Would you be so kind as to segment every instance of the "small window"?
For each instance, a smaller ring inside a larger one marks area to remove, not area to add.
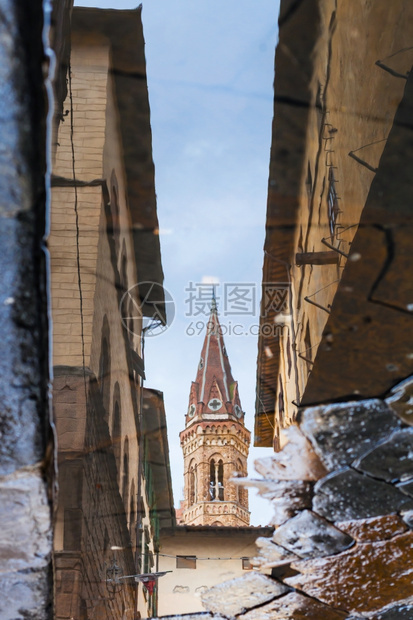
[[[281,378],[281,376],[279,376],[279,385],[278,402],[278,406],[280,423],[284,426],[284,416],[285,412],[284,395],[283,384]]]
[[[338,199],[335,187],[335,183],[336,181],[334,177],[333,169],[334,168],[330,167],[328,181],[329,181],[327,199],[328,219],[330,232],[332,241],[334,238],[336,225],[337,223],[337,217],[339,212]]]
[[[287,357],[288,369],[288,377],[292,376],[291,375],[292,365],[291,346],[290,334],[288,330],[288,334],[286,346]]]
[[[310,163],[308,161],[308,168],[307,172],[306,185],[308,201],[308,209],[310,210],[311,206],[311,202],[313,193],[313,185],[311,169]]]
[[[196,569],[196,556],[176,556],[176,568],[181,569]]]
[[[304,356],[307,363],[307,368],[308,372],[310,372],[312,368],[313,363],[312,360],[312,346],[309,325],[309,321],[307,321],[306,329],[305,334],[304,340],[305,352]]]
[[[247,557],[241,558],[242,560],[242,569],[245,570],[252,570],[253,568],[249,558]]]

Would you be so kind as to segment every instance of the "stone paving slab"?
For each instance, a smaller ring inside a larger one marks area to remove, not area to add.
[[[300,429],[311,442],[316,452],[327,469],[331,471],[349,465],[356,459],[375,446],[377,442],[386,438],[394,430],[400,428],[400,420],[386,403],[376,399],[371,399],[366,401],[358,401],[339,404],[308,408],[301,413],[300,424]]]
[[[405,424],[413,425],[413,378],[409,378],[396,386],[391,390],[391,394],[385,401],[396,413]]]
[[[199,612],[197,613],[192,613],[175,615],[161,616],[162,620],[168,620],[170,619],[177,620],[226,620],[225,617],[207,612]],[[152,620],[158,620],[158,618],[152,618]]]
[[[279,598],[257,609],[248,612],[238,617],[241,620],[272,620],[275,618],[278,620],[343,620],[347,619],[347,614],[330,608],[323,604],[303,596],[299,593],[293,592]]]
[[[236,616],[242,620],[413,620],[412,584],[413,568],[413,480],[405,479],[410,473],[412,429],[402,428],[398,416],[379,400],[313,408],[318,411],[311,443],[297,427],[288,431],[289,441],[279,453],[257,461],[257,471],[267,478],[257,481],[247,480],[249,487],[256,482],[260,494],[271,502],[276,514],[274,521],[276,528],[272,539],[261,538],[257,540],[258,553],[253,563],[259,570],[215,587],[203,595],[203,602],[210,612],[231,620]],[[328,460],[323,453],[324,449],[333,451],[337,447],[338,460]],[[373,431],[365,416],[378,412]],[[363,428],[369,424],[373,438],[371,442],[363,434]],[[335,435],[338,427],[346,435],[339,441]],[[261,574],[271,570],[277,579]],[[327,421],[322,418],[322,410],[327,410]],[[327,467],[336,469],[326,475]],[[302,422],[309,419],[304,411]],[[355,466],[363,468],[364,472],[355,470]],[[312,498],[312,511],[308,506]]]
[[[294,560],[299,560],[299,557],[290,551],[278,545],[268,538],[260,537],[255,541],[259,551],[259,555],[251,560],[252,564],[262,569],[266,569],[279,566],[290,563]]]
[[[353,538],[335,527],[324,519],[308,510],[304,510],[277,529],[273,536],[274,542],[284,548],[302,558],[312,558],[328,556],[332,554],[339,553],[347,549],[354,544]]]
[[[292,563],[292,567],[302,574],[284,579],[287,584],[331,606],[356,614],[360,614],[378,611],[383,607],[410,596],[412,592],[413,560],[413,532],[409,532],[381,542],[359,544],[347,551],[335,556]]]
[[[332,521],[342,521],[375,517],[400,511],[413,509],[413,499],[402,493],[394,486],[359,473],[349,468],[345,468],[329,475],[317,483],[314,490],[313,511]]]
[[[46,614],[42,612],[49,590],[48,575],[51,547],[51,518],[47,495],[44,483],[41,465],[32,467],[26,467],[7,476],[0,476],[0,520],[2,524],[0,531],[0,619],[13,619],[22,618],[24,612],[28,618],[45,618]]]
[[[393,605],[387,606],[383,608],[378,612],[367,616],[371,620],[412,620],[413,616],[413,597],[410,598],[403,601],[400,601]]]
[[[398,515],[386,515],[368,519],[356,520],[335,523],[337,527],[351,536],[358,542],[378,542],[382,540],[386,540],[403,533],[407,531],[407,526]]]
[[[413,428],[409,428],[396,431],[386,440],[355,461],[352,465],[357,469],[373,477],[378,478],[387,482],[394,482],[401,481],[413,478]]]
[[[249,609],[265,603],[287,592],[289,588],[281,583],[257,572],[250,572],[244,576],[217,585],[213,587],[201,596],[202,601],[205,607],[211,612],[220,614],[230,618],[242,613]]]
[[[396,485],[397,488],[402,492],[411,497],[413,497],[413,480],[408,480],[410,481],[403,482]]]

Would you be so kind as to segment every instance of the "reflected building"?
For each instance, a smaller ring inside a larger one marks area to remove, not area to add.
[[[51,266],[51,300],[53,327],[53,403],[57,437],[59,494],[55,522],[54,562],[55,570],[55,616],[60,620],[95,618],[104,619],[145,617],[157,614],[157,582],[133,577],[154,572],[160,527],[174,525],[174,516],[162,393],[142,388],[145,375],[143,355],[144,322],[166,322],[159,240],[141,14],[141,10],[119,11],[74,8],[71,18],[70,45],[63,48],[56,76],[56,115],[53,157],[51,224],[49,243]]]
[[[161,571],[170,571],[159,581],[159,615],[191,613],[205,610],[200,596],[211,587],[234,577],[240,577],[253,570],[251,560],[256,554],[256,537],[269,537],[273,532],[273,527],[251,527],[248,506],[248,490],[233,481],[238,477],[245,477],[247,473],[247,461],[251,433],[246,429],[237,383],[233,377],[215,302],[213,301],[195,380],[190,387],[189,403],[185,416],[185,428],[180,434],[184,460],[184,498],[177,513],[177,526],[161,529],[160,538],[159,567]]]
[[[281,448],[281,430],[294,422],[299,407],[353,398],[357,399],[383,395],[413,371],[410,338],[412,323],[407,276],[413,268],[410,249],[411,227],[411,151],[408,111],[413,53],[410,44],[413,7],[410,1],[338,3],[328,0],[310,0],[293,9],[290,2],[281,2],[279,44],[275,53],[274,114],[268,195],[261,317],[258,360],[255,429],[255,445]]]

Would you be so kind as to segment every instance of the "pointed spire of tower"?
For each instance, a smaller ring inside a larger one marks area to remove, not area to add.
[[[213,285],[212,290],[212,296],[211,309],[211,313],[214,312],[218,313],[217,312],[217,305],[215,291],[215,285]]]
[[[233,377],[223,337],[223,331],[218,318],[218,312],[215,295],[213,293],[210,316],[208,322],[204,341],[198,366],[196,378],[191,391],[187,420],[187,424],[191,424],[196,418],[211,419],[222,419],[223,415],[243,422],[243,413],[238,393],[237,384]]]

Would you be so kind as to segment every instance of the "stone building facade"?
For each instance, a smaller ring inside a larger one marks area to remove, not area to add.
[[[275,56],[274,113],[267,210],[261,328],[276,326],[259,338],[255,435],[255,445],[281,447],[281,430],[292,423],[300,406],[351,398],[367,398],[383,394],[413,371],[408,343],[412,327],[405,285],[401,276],[412,269],[408,240],[411,236],[409,182],[403,170],[410,157],[409,143],[401,136],[400,121],[395,116],[406,95],[406,81],[413,62],[410,40],[413,15],[411,2],[402,0],[392,3],[363,1],[356,4],[326,0],[310,0],[293,9],[291,1],[280,2],[280,40]],[[397,151],[401,158],[396,166]]]
[[[195,380],[191,386],[188,409],[185,418],[185,429],[179,434],[184,456],[184,500],[182,504],[182,522],[189,525],[240,526],[244,527],[249,525],[248,492],[231,481],[234,476],[244,477],[247,473],[247,462],[250,440],[250,432],[245,428],[244,417],[238,392],[238,383],[233,379],[227,352],[225,347],[215,302],[213,304]]]
[[[171,489],[166,462],[162,462],[162,473],[147,460],[156,422],[159,451],[168,458],[165,442],[165,418],[161,394],[151,397],[143,387],[145,372],[142,351],[142,320],[153,318],[152,289],[145,288],[150,281],[156,289],[156,320],[166,320],[162,302],[163,278],[160,255],[143,39],[140,11],[108,11],[74,8],[71,20],[70,54],[61,71],[66,72],[67,86],[63,102],[56,101],[56,112],[61,111],[53,146],[51,225],[49,243],[51,262],[51,311],[53,322],[53,406],[58,446],[58,478],[59,492],[54,527],[55,619],[120,618],[146,617],[157,613],[157,591],[133,577],[155,571],[155,554],[160,525],[157,503],[163,501],[153,490],[161,479],[166,498]],[[170,497],[162,524],[173,525],[173,503]],[[153,421],[148,425],[146,408],[153,413]]]

